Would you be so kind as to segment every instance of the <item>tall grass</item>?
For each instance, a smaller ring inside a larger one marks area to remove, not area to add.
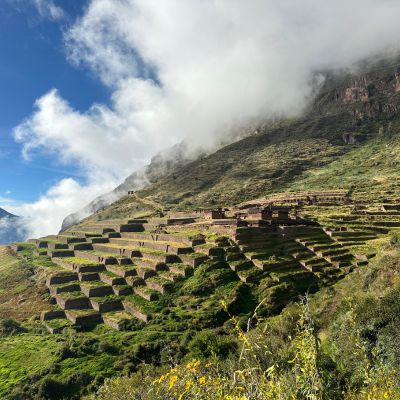
[[[241,348],[238,357],[224,361],[219,360],[215,357],[205,360],[195,359],[176,366],[158,376],[154,370],[145,370],[131,376],[107,380],[97,393],[88,398],[92,400],[137,400],[141,399],[164,400],[212,399],[219,400],[359,400],[400,399],[400,392],[397,386],[396,372],[387,368],[377,353],[370,354],[366,345],[360,335],[351,310],[347,313],[348,339],[351,344],[356,362],[357,374],[363,379],[357,384],[347,381],[333,383],[334,377],[321,361],[321,350],[308,305],[308,301],[305,297],[300,304],[300,313],[293,337],[289,337],[290,359],[285,365],[269,364],[271,350],[266,338],[266,325],[260,320],[257,327],[250,332],[242,329],[235,317],[231,315],[231,321]]]

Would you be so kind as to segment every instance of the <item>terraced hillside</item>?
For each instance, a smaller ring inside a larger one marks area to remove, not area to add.
[[[363,268],[388,239],[389,235],[400,228],[400,203],[393,199],[387,204],[371,204],[344,197],[339,200],[333,196],[329,201],[312,201],[310,205],[301,201],[292,209],[293,217],[289,221],[271,224],[258,220],[229,218],[218,220],[208,220],[196,215],[155,217],[127,220],[107,220],[95,223],[83,223],[61,234],[14,245],[14,249],[26,257],[46,260],[49,267],[46,283],[54,304],[43,311],[41,318],[50,332],[57,332],[68,326],[76,325],[82,327],[103,323],[117,330],[126,329],[132,321],[141,321],[149,325],[162,326],[172,321],[178,325],[184,326],[194,319],[199,320],[206,326],[219,326],[228,318],[219,301],[224,299],[236,313],[245,315],[248,310],[262,300],[264,313],[277,312],[300,294],[316,291],[327,285],[331,285],[356,268]],[[293,204],[293,198],[283,195],[275,197],[275,202]]]
[[[162,366],[190,357],[233,354],[235,344],[229,315],[235,315],[241,326],[245,326],[256,308],[258,316],[267,318],[291,309],[301,294],[315,292],[326,308],[319,317],[331,329],[326,320],[335,312],[327,309],[344,294],[338,294],[344,286],[349,294],[354,283],[363,294],[364,286],[356,280],[365,270],[372,269],[379,253],[390,253],[391,242],[398,243],[400,235],[400,187],[398,181],[400,162],[400,121],[398,117],[400,94],[394,85],[398,62],[374,66],[360,77],[346,75],[339,83],[336,76],[327,80],[322,92],[304,118],[262,127],[253,135],[198,160],[171,164],[168,169],[160,168],[149,179],[149,185],[104,208],[77,224],[55,235],[14,244],[13,251],[3,249],[0,259],[7,260],[3,280],[12,290],[0,307],[3,318],[11,317],[21,321],[33,343],[43,342],[48,348],[43,367],[32,366],[33,376],[23,369],[24,352],[13,353],[17,346],[25,347],[24,337],[3,338],[1,350],[12,366],[0,378],[0,396],[17,387],[14,398],[28,398],[33,386],[36,395],[62,393],[67,398],[78,398],[83,390],[92,391],[107,377],[140,370],[142,364]],[[272,223],[239,216],[251,206],[271,204],[291,207],[291,220]],[[227,207],[227,219],[206,220],[196,207]],[[280,340],[280,348],[292,333],[283,325]],[[397,271],[395,260],[384,271]]]

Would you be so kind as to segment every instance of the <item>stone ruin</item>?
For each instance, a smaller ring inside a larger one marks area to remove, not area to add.
[[[241,212],[237,213],[236,216],[243,219],[251,219],[267,221],[270,223],[285,223],[290,222],[291,219],[289,215],[293,207],[283,206],[274,206],[270,205],[265,207],[259,207],[249,208],[246,213]]]
[[[220,207],[216,208],[204,209],[197,209],[196,208],[195,213],[206,219],[214,220],[219,219],[223,219],[226,217],[225,212],[225,210]]]

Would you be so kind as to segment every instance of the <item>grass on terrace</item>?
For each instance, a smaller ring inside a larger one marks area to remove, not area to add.
[[[0,247],[0,318],[14,318],[23,320],[39,314],[42,309],[45,309],[48,303],[44,285],[40,278],[34,279],[32,265],[26,263],[18,258],[6,247]]]

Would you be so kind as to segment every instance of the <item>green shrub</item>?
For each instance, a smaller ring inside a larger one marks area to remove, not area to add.
[[[20,333],[26,331],[25,328],[21,327],[20,323],[14,320],[10,319],[1,319],[0,322],[0,337],[3,336],[9,336]]]
[[[201,359],[206,359],[212,356],[215,356],[219,358],[225,358],[232,354],[236,352],[237,348],[235,340],[230,336],[222,336],[218,335],[216,331],[210,330],[205,330],[196,334],[194,338],[188,343],[189,354],[192,358]]]

